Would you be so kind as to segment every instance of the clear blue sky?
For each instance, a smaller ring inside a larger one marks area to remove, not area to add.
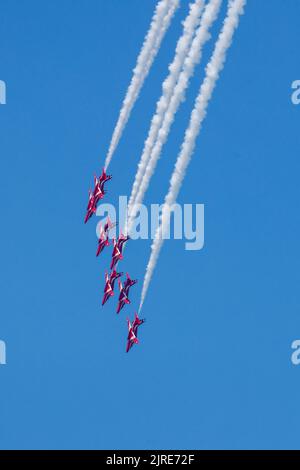
[[[96,260],[95,221],[83,226],[88,187],[94,171],[101,168],[135,61],[153,12],[155,0],[67,0],[50,2],[1,0],[0,79],[7,82],[7,106],[0,106],[1,206],[1,254],[0,339],[7,341],[7,366],[0,366],[0,448],[82,448],[86,449],[201,448],[299,448],[299,405],[300,367],[291,365],[291,342],[300,337],[299,302],[300,106],[291,105],[291,82],[299,78],[299,0],[249,0],[212,101],[207,118],[178,201],[205,203],[205,248],[200,252],[186,252],[182,240],[165,243],[143,310],[147,322],[140,330],[141,345],[125,355],[126,315],[136,309],[151,242],[135,241],[126,251],[126,270],[141,281],[132,293],[132,306],[117,317],[113,301],[102,310],[103,272],[109,262],[108,253]],[[182,0],[182,8],[177,12],[110,167],[113,176],[107,199],[115,203],[118,195],[129,193],[153,111],[188,7],[188,0]],[[161,203],[204,70],[199,65],[164,151],[146,201]],[[212,42],[205,51],[205,61],[212,50]]]

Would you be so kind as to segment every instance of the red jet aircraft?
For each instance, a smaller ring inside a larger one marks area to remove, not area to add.
[[[138,331],[138,327],[145,322],[145,319],[140,319],[137,314],[138,313],[135,313],[135,317],[133,322],[132,325],[129,319],[127,319],[128,327],[128,333],[126,351],[127,353],[131,349],[134,344],[138,344],[139,342],[138,338],[137,337]]]
[[[114,284],[116,280],[117,279],[123,275],[123,273],[117,273],[115,269],[109,276],[107,272],[106,271],[105,277],[105,281],[104,294],[102,302],[102,306],[106,303],[109,298],[114,295],[114,290],[113,292],[114,286]]]
[[[111,222],[109,217],[108,217],[103,229],[102,224],[100,227],[100,236],[98,242],[98,246],[96,254],[97,257],[102,252],[105,246],[109,246],[110,245],[109,240],[109,230],[110,230],[117,225],[116,224]]]
[[[118,280],[120,293],[118,301],[119,301],[117,308],[117,315],[125,305],[126,304],[130,304],[130,301],[128,297],[129,293],[129,289],[135,284],[139,281],[135,280],[132,280],[128,274],[127,272],[126,275],[126,280],[123,287],[121,280]]]
[[[100,200],[104,198],[105,192],[104,190],[103,192],[100,186],[100,181],[95,174],[94,179],[94,190],[93,194],[95,198],[96,204],[97,205]]]
[[[131,238],[128,236],[126,236],[121,233],[117,240],[113,238],[114,249],[113,247],[111,266],[110,264],[110,269],[114,269],[117,265],[118,261],[123,259],[123,253],[122,255],[124,243],[128,241]]]
[[[90,189],[89,192],[89,200],[86,214],[84,222],[86,223],[92,216],[95,212],[96,214],[97,206],[98,202],[103,198],[105,194],[104,187],[105,182],[111,179],[112,177],[111,175],[107,175],[104,169],[103,169],[102,173],[98,179],[96,175],[94,177],[94,188],[93,193]]]
[[[85,223],[89,220],[96,211],[96,204],[95,197],[92,191],[90,189],[89,192],[89,199],[86,214],[84,222]]]
[[[98,179],[96,175],[94,177],[94,196],[96,201],[96,205],[104,197],[105,193],[104,188],[104,184],[112,178],[112,175],[107,175],[104,168],[103,169],[102,173]]]

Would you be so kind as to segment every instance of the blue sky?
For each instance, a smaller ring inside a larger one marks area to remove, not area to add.
[[[299,306],[299,201],[300,106],[291,104],[291,83],[300,77],[298,50],[300,3],[290,0],[285,8],[281,0],[249,1],[220,79],[178,201],[205,204],[205,247],[199,252],[185,251],[183,241],[166,241],[142,312],[148,321],[140,331],[141,344],[125,355],[126,317],[136,309],[151,241],[137,241],[128,246],[124,268],[141,281],[132,294],[132,306],[117,317],[113,301],[102,310],[103,273],[109,262],[109,253],[95,260],[95,221],[83,224],[88,189],[93,172],[101,168],[138,53],[154,9],[155,0],[67,0],[50,2],[1,0],[0,79],[7,83],[7,105],[0,106],[1,212],[0,338],[7,344],[7,366],[0,366],[0,449],[128,449],[183,449],[298,448],[300,367],[291,365],[291,342],[300,337]],[[189,3],[183,0],[141,94],[110,167],[113,176],[106,199],[115,203],[120,193],[128,195],[153,112]],[[176,120],[146,198],[147,203],[162,201],[204,70],[199,66]],[[225,9],[212,31],[215,39]],[[206,62],[212,49],[212,41],[203,54]]]

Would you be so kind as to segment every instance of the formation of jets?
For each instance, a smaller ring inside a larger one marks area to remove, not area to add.
[[[123,260],[123,251],[125,244],[130,238],[128,235],[125,235],[121,232],[119,236],[113,239],[113,247],[110,268],[110,273],[105,272],[105,280],[104,293],[102,301],[102,307],[114,294],[115,283],[118,278],[119,294],[116,312],[118,315],[125,306],[130,304],[129,295],[129,289],[139,281],[131,279],[129,274],[126,272],[126,278],[123,284],[120,278],[123,276],[123,272],[117,272],[117,266],[119,261]],[[107,174],[104,168],[100,177],[94,176],[94,189],[89,191],[89,196],[84,223],[85,223],[96,213],[99,202],[103,199],[106,192],[103,185],[113,177]],[[105,224],[100,226],[100,232],[96,254],[96,258],[101,254],[106,247],[110,246],[109,235],[110,230],[114,228],[117,224],[115,221],[113,224],[108,216]],[[139,318],[137,312],[132,323],[127,317],[128,332],[126,352],[129,352],[133,345],[138,343],[137,335],[139,326],[143,324],[145,320]]]

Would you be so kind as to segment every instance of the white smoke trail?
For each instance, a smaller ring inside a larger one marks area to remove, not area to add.
[[[142,290],[140,306],[139,310],[141,310],[158,258],[163,242],[163,237],[170,224],[169,215],[172,207],[176,200],[195,146],[196,140],[207,112],[207,108],[221,71],[223,69],[226,58],[226,53],[232,42],[234,32],[238,25],[240,15],[242,15],[246,0],[229,0],[228,11],[222,30],[217,40],[213,54],[206,68],[206,75],[201,87],[193,110],[191,116],[189,125],[186,131],[184,140],[171,178],[169,190],[166,196],[161,216],[160,223],[155,235],[155,238],[152,244],[150,258],[147,267]]]
[[[147,139],[146,140],[133,185],[128,207],[128,213],[130,214],[131,205],[133,205],[143,177],[145,170],[159,131],[172,96],[174,89],[183,66],[184,61],[189,51],[196,29],[199,24],[204,5],[204,0],[196,0],[190,7],[189,12],[183,24],[183,32],[177,43],[174,58],[169,67],[169,73],[162,85],[162,94],[156,105],[156,110],[152,119]]]
[[[159,50],[161,43],[170,24],[176,10],[179,6],[179,0],[160,0],[157,5],[152,19],[151,24],[138,57],[136,66],[133,71],[133,76],[124,100],[122,106],[117,123],[115,127],[105,163],[105,168],[107,169],[119,142],[124,129],[127,123],[134,105],[138,97],[144,82],[149,72],[153,62]]]
[[[200,25],[194,38],[188,54],[184,61],[183,66],[176,85],[169,101],[169,105],[165,111],[162,124],[157,134],[157,138],[150,152],[150,156],[147,163],[141,167],[142,173],[140,177],[136,180],[137,187],[134,200],[131,207],[129,202],[129,211],[128,232],[130,232],[132,224],[139,206],[142,202],[150,182],[152,176],[155,170],[157,162],[161,154],[162,148],[167,139],[178,108],[185,97],[185,93],[188,87],[196,65],[201,60],[202,50],[205,44],[210,38],[209,30],[217,17],[221,4],[222,0],[210,0],[206,7],[201,19]]]

